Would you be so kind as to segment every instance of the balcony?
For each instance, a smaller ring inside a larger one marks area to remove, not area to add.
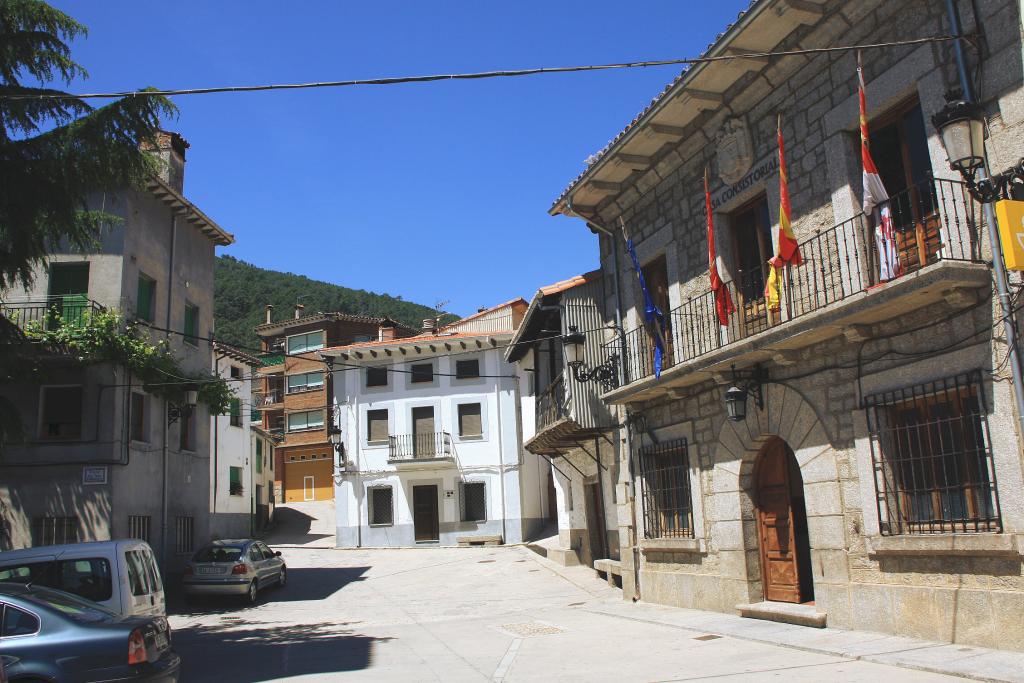
[[[661,382],[655,382],[653,363],[654,342],[645,326],[626,332],[624,341],[617,340],[606,345],[606,350],[624,355],[624,386],[602,396],[611,403],[652,398],[665,386],[680,387],[708,380],[731,364],[744,365],[785,357],[786,353],[841,334],[864,336],[866,326],[939,301],[972,301],[976,291],[990,286],[991,276],[982,254],[982,209],[969,195],[961,182],[931,178],[889,199],[895,238],[893,250],[898,264],[895,277],[882,280],[874,227],[862,213],[800,242],[804,265],[785,268],[781,292],[781,310],[769,311],[764,295],[768,267],[737,273],[736,280],[723,283],[737,308],[723,327],[716,318],[714,293],[709,289],[687,300],[668,314]]]
[[[279,407],[283,400],[283,391],[280,389],[273,389],[269,391],[258,391],[252,393],[252,403],[254,409],[263,410]]]
[[[561,420],[565,419],[568,415],[564,381],[564,373],[562,373],[542,392],[536,396],[535,401],[536,430],[538,433],[552,426]]]
[[[15,302],[0,302],[0,313],[23,332],[29,332],[34,329],[38,330],[55,329],[61,321],[74,327],[84,327],[92,315],[105,309],[97,303],[84,295],[65,295],[61,296],[53,296],[38,300]]]
[[[454,460],[451,435],[446,432],[428,432],[397,435],[389,436],[389,449],[388,462],[394,464],[453,462]]]

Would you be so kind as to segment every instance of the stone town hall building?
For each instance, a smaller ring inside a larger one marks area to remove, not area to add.
[[[606,322],[621,317],[626,340],[622,384],[601,396],[616,412],[618,540],[624,597],[674,605],[958,642],[1024,649],[1024,491],[1021,452],[1000,321],[992,294],[991,247],[981,209],[949,166],[930,119],[959,80],[949,41],[863,51],[872,151],[889,196],[902,275],[882,282],[871,218],[862,214],[856,59],[852,51],[705,62],[683,72],[605,149],[556,201],[550,213],[583,218],[598,236]],[[951,34],[945,3],[931,0],[756,0],[706,51],[711,56],[885,42]],[[988,121],[987,149],[992,168],[998,172],[1024,155],[1021,20],[1016,0],[955,0],[967,34],[974,34],[965,56]],[[764,299],[765,263],[774,253],[780,201],[775,131],[780,113],[786,142],[793,226],[805,263],[788,271],[781,311],[770,311]],[[655,301],[668,314],[666,369],[655,379],[638,283],[619,231],[620,218],[630,232]],[[709,166],[719,269],[737,309],[724,328],[717,325],[709,283],[703,180]],[[745,421],[727,421],[723,393],[735,380],[743,387],[756,367],[762,374],[760,404],[751,396]],[[622,347],[608,331],[608,350]],[[605,359],[590,352],[589,367]]]

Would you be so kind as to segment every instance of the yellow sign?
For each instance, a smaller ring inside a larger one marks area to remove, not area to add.
[[[1024,201],[1000,200],[995,204],[995,208],[1006,268],[1012,270],[1024,271]]]

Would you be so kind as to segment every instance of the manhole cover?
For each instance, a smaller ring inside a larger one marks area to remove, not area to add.
[[[705,635],[694,637],[695,640],[703,641],[707,641],[716,639],[720,639],[722,636],[710,634]]]
[[[523,623],[506,624],[501,626],[502,629],[518,637],[529,637],[555,634],[564,632],[564,629],[551,625],[538,622],[527,622]]]

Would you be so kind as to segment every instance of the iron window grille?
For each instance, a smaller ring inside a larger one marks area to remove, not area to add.
[[[973,372],[867,397],[864,401],[868,420],[880,531],[883,535],[996,532],[1002,531],[995,475],[980,372]]]
[[[461,520],[469,522],[481,522],[486,521],[487,517],[486,510],[486,486],[484,482],[460,482],[460,496]]]
[[[643,481],[643,504],[644,532],[646,538],[694,538],[688,447],[686,438],[666,442],[640,450],[640,464]]]
[[[31,533],[34,546],[57,545],[75,543],[79,542],[79,520],[77,516],[69,517],[37,517],[32,520]]]
[[[369,488],[370,506],[369,510],[370,514],[369,523],[372,526],[388,526],[393,525],[393,490],[391,486],[378,486]]]
[[[128,537],[141,540],[148,542],[150,539],[151,517],[139,515],[128,515]]]
[[[177,516],[175,519],[175,550],[176,554],[181,555],[190,554],[194,548],[194,519],[190,516]]]

